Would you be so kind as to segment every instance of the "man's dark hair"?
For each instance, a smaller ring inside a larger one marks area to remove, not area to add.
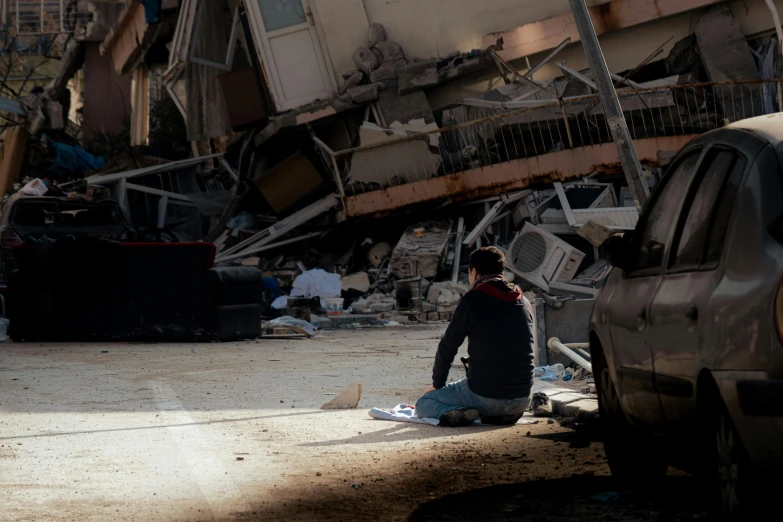
[[[495,246],[481,248],[474,251],[470,256],[469,265],[469,269],[476,269],[479,275],[484,276],[498,274],[503,274],[505,270],[505,257],[503,252]]]

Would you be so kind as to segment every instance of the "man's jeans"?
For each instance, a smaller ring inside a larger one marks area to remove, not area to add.
[[[463,379],[449,384],[443,388],[427,393],[418,400],[415,406],[417,417],[439,419],[446,412],[462,408],[476,408],[482,417],[489,416],[523,415],[530,403],[530,396],[516,399],[496,399],[486,398],[473,393],[469,388],[467,380]]]

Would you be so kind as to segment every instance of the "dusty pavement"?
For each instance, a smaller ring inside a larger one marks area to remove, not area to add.
[[[602,446],[587,432],[569,430],[546,422],[530,426],[452,429],[374,421],[367,416],[367,409],[414,401],[429,382],[431,362],[443,326],[330,331],[314,340],[205,344],[0,345],[0,520],[60,521],[299,520],[708,520],[705,496],[694,478],[672,473],[657,491],[624,491],[608,477]],[[364,394],[358,411],[325,411],[317,409],[350,381],[363,383]],[[455,365],[451,376],[458,378],[465,373]]]

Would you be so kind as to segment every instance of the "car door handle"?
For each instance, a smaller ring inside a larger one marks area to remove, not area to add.
[[[640,333],[645,329],[647,321],[647,313],[646,308],[642,308],[637,316],[637,329]]]
[[[686,318],[690,321],[695,322],[698,320],[698,309],[697,307],[692,305],[687,310],[685,314]]]

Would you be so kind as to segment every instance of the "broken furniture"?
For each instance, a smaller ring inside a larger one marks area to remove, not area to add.
[[[418,276],[425,278],[432,278],[436,276],[447,246],[450,236],[452,225],[450,220],[421,223],[408,228],[392,252],[390,270],[391,275],[400,279],[412,278]]]
[[[213,268],[214,246],[208,243],[119,243],[96,240],[80,241],[59,241],[52,246],[21,246],[13,249],[18,269],[10,274],[8,289],[9,318],[12,324],[9,334],[16,341],[100,341],[161,340],[192,341],[235,340],[259,337],[261,333],[261,309],[264,290],[261,271],[247,267]]]
[[[84,179],[90,186],[103,186],[112,190],[113,197],[128,214],[135,225],[170,229],[179,231],[182,235],[196,239],[203,237],[202,211],[205,207],[200,200],[224,199],[226,190],[218,184],[205,180],[201,167],[213,160],[223,168],[231,177],[235,176],[228,163],[223,159],[222,154],[212,154],[128,171],[88,177]],[[219,204],[210,214],[219,214],[224,206]],[[70,188],[75,183],[65,183],[62,188]]]

